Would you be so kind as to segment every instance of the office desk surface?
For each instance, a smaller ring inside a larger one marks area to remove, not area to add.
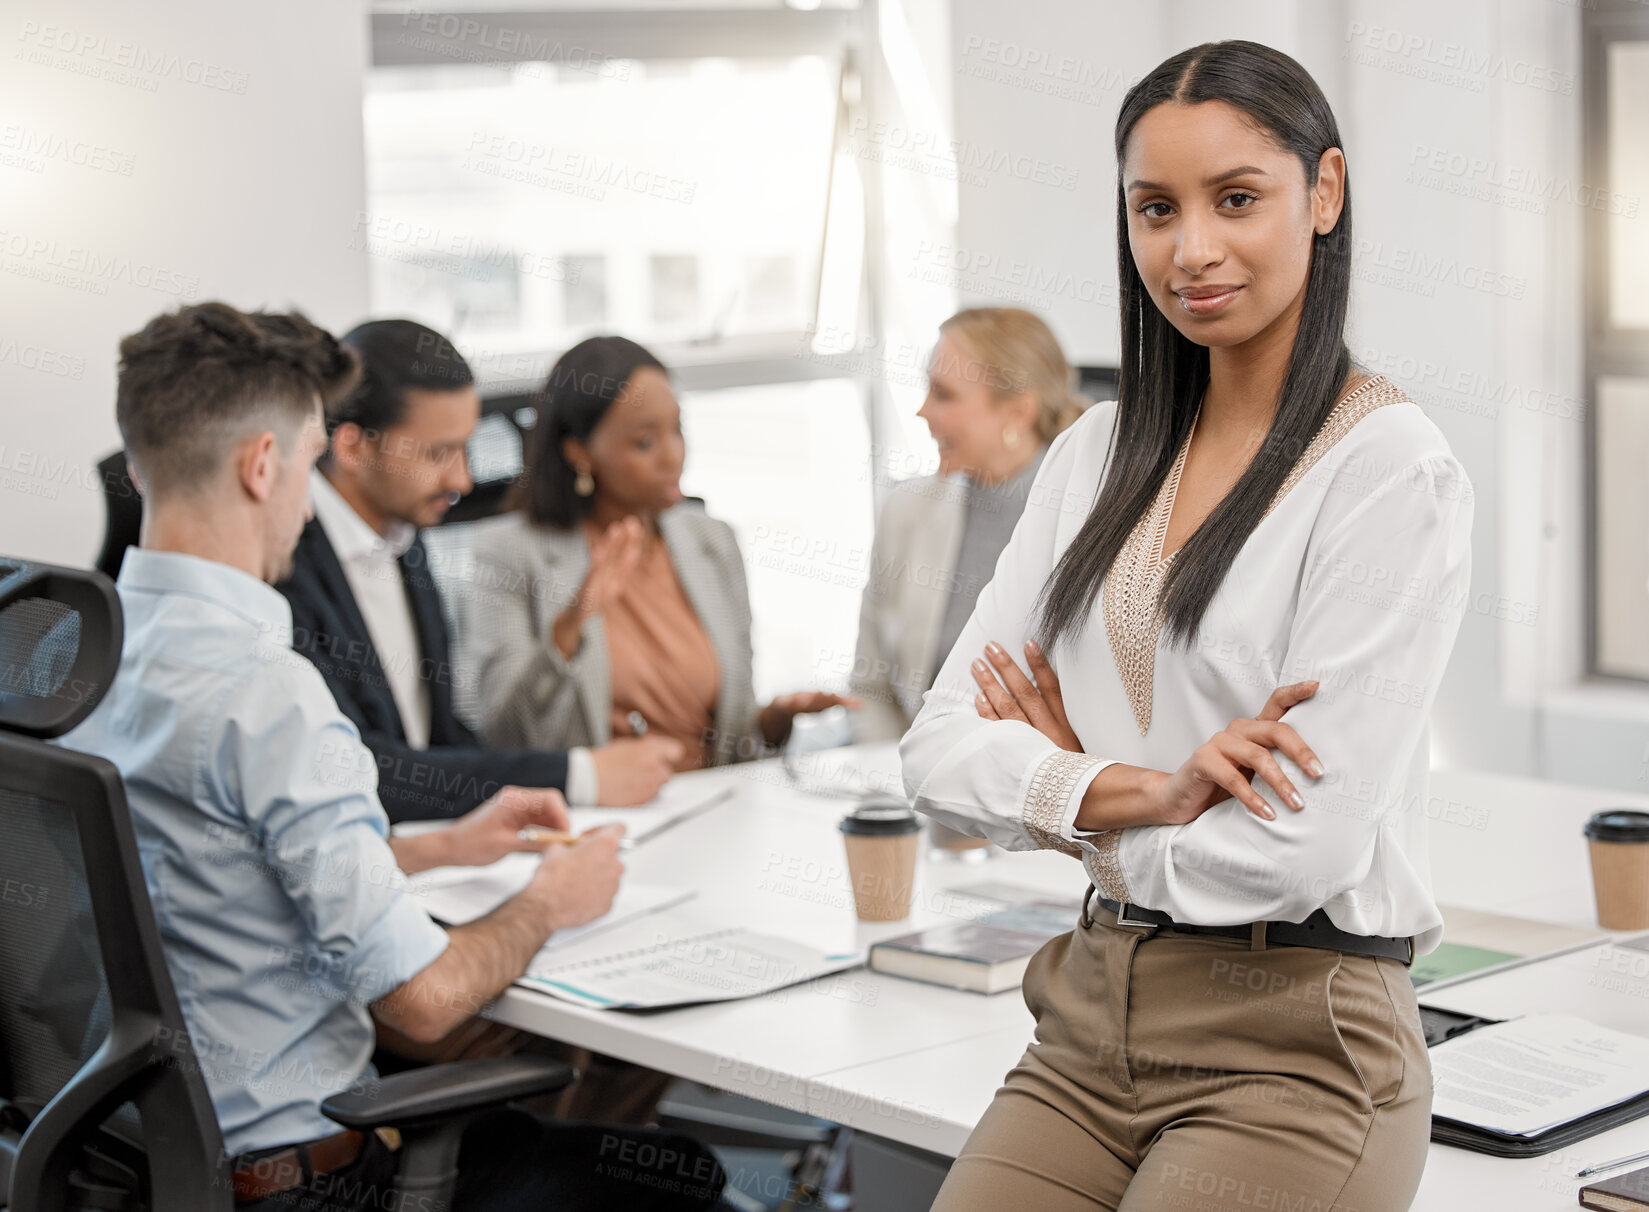
[[[644,1015],[583,1009],[519,987],[506,992],[487,1013],[499,1021],[936,1152],[954,1155],[1032,1035],[1032,1020],[1017,991],[985,998],[858,969],[763,997]],[[836,953],[966,914],[953,889],[994,879],[1033,886],[1078,900],[1087,883],[1078,863],[1052,852],[992,855],[986,863],[921,862],[912,918],[884,925],[857,922],[837,822],[849,803],[800,790],[773,761],[681,776],[733,784],[737,793],[720,807],[638,848],[626,857],[630,878],[698,888],[696,899],[670,914],[669,928],[740,924],[798,938]],[[1429,799],[1434,885],[1441,902],[1581,926],[1595,926],[1587,852],[1579,829],[1590,812],[1611,805],[1649,806],[1649,797],[1461,771],[1434,772]],[[1649,1121],[1624,1127],[1544,1158],[1510,1162],[1434,1145],[1415,1209],[1566,1209],[1576,1206],[1576,1170],[1586,1164],[1649,1148]],[[896,749],[887,745],[832,752],[811,767],[824,778],[847,771],[897,784]],[[1516,990],[1541,983],[1524,980],[1494,991],[1494,1009],[1503,1015],[1525,1012]],[[1464,1001],[1468,984],[1447,991],[1449,1005]],[[1648,961],[1641,983],[1649,1012]]]

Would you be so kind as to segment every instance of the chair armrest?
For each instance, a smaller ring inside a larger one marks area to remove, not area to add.
[[[415,1069],[380,1079],[372,1092],[336,1094],[320,1104],[323,1114],[350,1129],[367,1129],[379,1126],[407,1127],[438,1121],[517,1099],[562,1089],[577,1076],[569,1064],[544,1057],[517,1055],[453,1062]]]

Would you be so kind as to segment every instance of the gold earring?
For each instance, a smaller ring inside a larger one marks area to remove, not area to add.
[[[582,467],[577,470],[574,486],[575,493],[581,497],[588,497],[593,494],[595,485],[593,477],[588,467]]]
[[[1017,449],[1020,444],[1021,438],[1020,432],[1016,429],[1012,428],[1005,428],[1003,432],[1003,441],[1006,448],[1010,450]]]

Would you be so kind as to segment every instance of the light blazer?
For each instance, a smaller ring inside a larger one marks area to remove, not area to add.
[[[901,738],[922,706],[922,698],[938,670],[936,647],[948,600],[954,591],[966,513],[967,479],[961,473],[942,478],[934,474],[895,483],[883,505],[872,547],[871,562],[861,604],[858,637],[849,685],[865,701],[854,722],[855,738],[861,742]]]
[[[490,744],[547,748],[603,745],[611,739],[609,659],[603,619],[599,615],[585,622],[578,651],[568,661],[549,638],[554,618],[573,601],[589,568],[589,549],[583,530],[532,525],[522,513],[514,512],[478,524],[476,537],[475,603],[471,611],[470,666],[478,674],[481,732]],[[709,754],[713,766],[766,755],[752,682],[751,614],[744,566],[732,529],[690,500],[659,514],[660,532],[686,596],[707,633],[721,671]]]

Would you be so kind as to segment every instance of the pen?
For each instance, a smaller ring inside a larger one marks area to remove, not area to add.
[[[1649,1151],[1646,1151],[1587,1167],[1580,1170],[1576,1173],[1576,1178],[1585,1178],[1604,1171],[1649,1159]]]
[[[580,841],[580,836],[568,832],[533,826],[529,826],[518,830],[517,840],[544,845],[571,845]],[[634,847],[636,841],[628,836],[619,841],[619,850],[628,850]]]

